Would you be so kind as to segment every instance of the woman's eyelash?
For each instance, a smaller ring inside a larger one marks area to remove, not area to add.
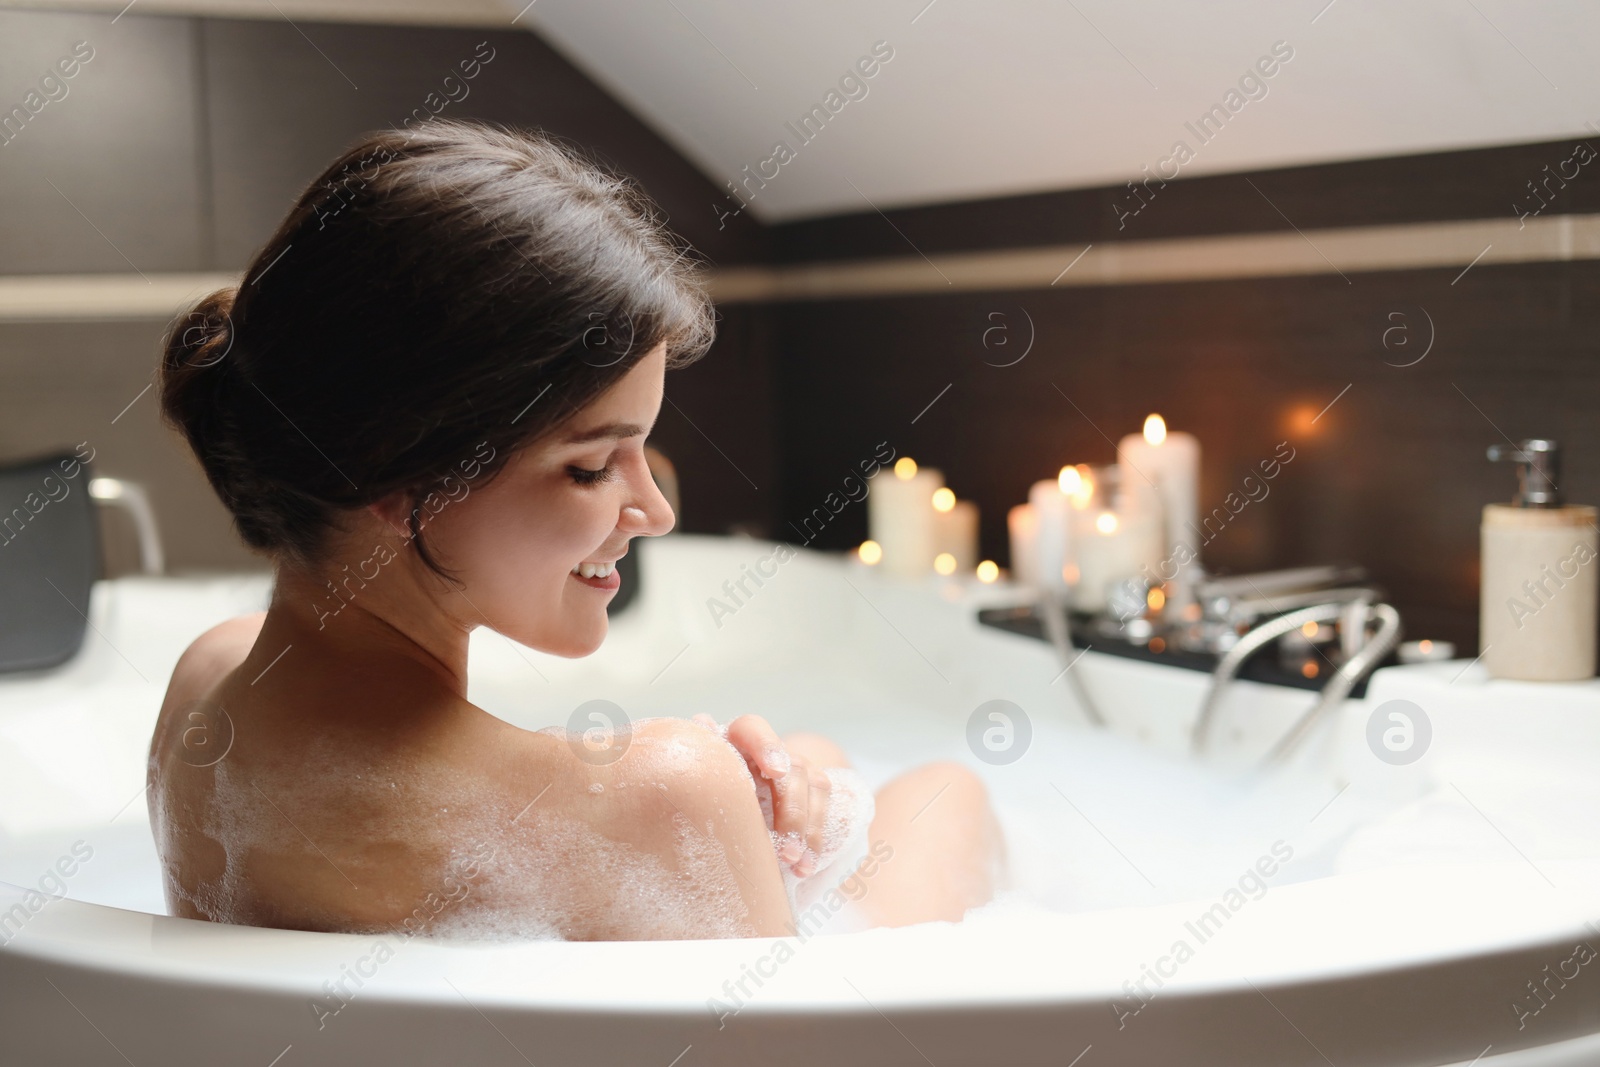
[[[613,472],[613,466],[608,464],[602,468],[593,470],[576,466],[568,466],[568,472],[575,482],[581,485],[592,485],[608,480]]]

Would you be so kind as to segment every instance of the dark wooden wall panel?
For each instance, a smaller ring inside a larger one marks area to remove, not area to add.
[[[735,528],[759,535],[774,531],[782,500],[774,425],[778,403],[772,376],[770,315],[763,309],[737,305],[719,309],[718,338],[707,356],[685,368],[667,372],[666,395],[650,441],[673,461],[681,479],[682,505],[677,529],[689,532],[723,534]]]
[[[0,151],[0,274],[199,270],[204,265],[202,192],[194,79],[197,63],[194,19],[129,16],[113,23],[111,15],[0,10],[0,119],[24,105],[44,77],[82,41],[92,58],[80,64],[75,75],[49,87],[60,99],[34,98],[38,112],[25,120],[13,118]]]
[[[1246,232],[1380,224],[1475,218],[1516,218],[1516,203],[1526,210],[1538,206],[1527,185],[1540,182],[1548,212],[1600,211],[1600,182],[1591,174],[1595,164],[1565,166],[1579,177],[1569,183],[1550,173],[1572,157],[1579,137],[1561,141],[1201,177],[1139,186],[1138,194],[1124,186],[1025,195],[829,217],[773,227],[773,255],[783,261],[915,255],[913,247],[927,253],[1065,243],[1162,238]],[[1600,138],[1584,135],[1583,143],[1593,150]]]
[[[1270,485],[1270,496],[1245,508],[1203,551],[1208,566],[1237,571],[1346,559],[1364,562],[1391,591],[1415,634],[1475,641],[1478,522],[1482,504],[1511,497],[1512,469],[1487,463],[1484,447],[1505,437],[1552,436],[1568,446],[1567,489],[1574,502],[1600,502],[1600,359],[1600,262],[1475,268],[1452,286],[1459,269],[1316,277],[791,304],[776,309],[784,518],[799,521],[879,439],[943,472],[958,495],[979,502],[984,555],[1007,562],[1005,510],[1065,462],[1111,463],[1116,439],[1156,411],[1203,443],[1201,510],[1213,508],[1285,440],[1297,456]],[[1038,327],[1033,351],[1014,367],[989,366],[1006,358],[983,346],[983,332],[1001,320],[1023,330],[1023,310]],[[814,543],[844,549],[866,536],[865,508],[852,505]],[[1419,334],[1410,354],[1383,347],[1384,330],[1403,320]],[[1433,350],[1416,366],[1396,367],[1422,350],[1425,309],[1437,328]],[[913,425],[911,421],[948,383],[952,388]]]

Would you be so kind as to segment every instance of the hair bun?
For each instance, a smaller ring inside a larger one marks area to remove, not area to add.
[[[234,338],[232,312],[238,287],[227,287],[215,291],[204,298],[189,312],[173,325],[166,340],[166,364],[169,370],[184,368],[202,369],[213,366],[227,356],[232,347]]]
[[[164,338],[160,376],[161,406],[166,419],[185,435],[205,468],[209,479],[226,502],[236,491],[222,461],[232,452],[235,420],[224,386],[237,370],[227,358],[236,345],[232,316],[237,287],[227,287],[210,293],[170,325]]]

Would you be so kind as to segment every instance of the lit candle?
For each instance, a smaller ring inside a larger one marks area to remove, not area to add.
[[[935,512],[932,502],[933,493],[943,485],[942,473],[932,468],[919,469],[910,457],[901,457],[890,471],[880,470],[869,482],[868,509],[869,536],[881,549],[881,568],[892,575],[921,578],[929,573],[936,553],[934,537]]]
[[[1037,572],[1035,555],[1038,532],[1038,522],[1035,510],[1031,504],[1019,504],[1008,510],[1007,521],[1011,556],[1010,567],[1012,579],[1018,585],[1030,586],[1035,583]]]
[[[975,502],[958,500],[949,488],[940,488],[933,493],[931,501],[934,511],[934,537],[935,559],[940,555],[949,555],[956,561],[953,570],[968,571],[976,565],[978,552],[978,510]]]
[[[1036,532],[1031,560],[1034,584],[1046,594],[1066,595],[1071,581],[1071,558],[1070,549],[1072,532],[1070,518],[1073,500],[1084,495],[1084,479],[1078,467],[1062,467],[1056,479],[1036,482],[1030,487],[1029,500]]]
[[[1154,486],[1159,495],[1165,520],[1163,558],[1176,560],[1166,568],[1169,577],[1173,567],[1194,559],[1198,552],[1198,493],[1200,452],[1197,440],[1191,434],[1168,431],[1160,414],[1147,416],[1142,435],[1129,434],[1118,445],[1118,464],[1123,468],[1126,487],[1144,483]],[[1188,549],[1187,553],[1179,553],[1180,545]]]
[[[1397,651],[1398,657],[1402,664],[1449,661],[1455,657],[1455,646],[1450,641],[1423,640],[1402,642]]]
[[[1139,576],[1144,568],[1158,562],[1162,550],[1163,528],[1159,514],[1150,509],[1121,511],[1090,509],[1081,513],[1074,543],[1078,579],[1073,592],[1072,605],[1079,610],[1097,612],[1107,607],[1110,590],[1118,581]]]

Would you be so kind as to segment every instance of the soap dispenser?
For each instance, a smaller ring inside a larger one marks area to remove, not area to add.
[[[1597,577],[1600,573],[1600,534],[1595,506],[1564,504],[1560,489],[1560,443],[1547,439],[1528,439],[1515,447],[1492,445],[1487,458],[1517,464],[1518,490],[1511,504],[1489,504],[1483,509],[1481,532],[1480,656],[1491,677],[1535,681],[1571,681],[1591,678],[1596,670]]]

